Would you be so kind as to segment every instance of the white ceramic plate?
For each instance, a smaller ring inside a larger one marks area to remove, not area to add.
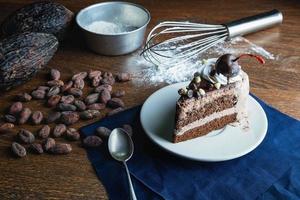
[[[265,112],[259,104],[253,97],[249,96],[248,101],[248,111],[249,129],[247,132],[238,126],[234,127],[229,125],[221,130],[213,131],[207,135],[190,140],[174,144],[172,141],[172,136],[174,128],[175,107],[177,99],[179,98],[178,89],[188,85],[188,81],[167,86],[155,92],[147,99],[142,108],[140,117],[143,128],[152,141],[164,149],[176,155],[194,160],[203,161],[224,161],[240,157],[252,151],[261,143],[265,136],[267,131],[267,120]]]

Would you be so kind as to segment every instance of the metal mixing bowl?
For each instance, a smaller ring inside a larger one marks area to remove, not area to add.
[[[146,28],[150,20],[150,14],[148,10],[141,6],[132,3],[122,2],[106,2],[102,3],[94,4],[83,9],[78,13],[76,17],[76,21],[78,25],[82,30],[84,35],[87,46],[92,50],[97,53],[105,55],[120,55],[129,53],[134,51],[139,48],[142,44],[144,39]],[[120,24],[130,28],[129,30],[124,32],[118,33],[107,33],[103,34],[95,32],[88,30],[88,26],[95,21],[103,21],[107,22]]]

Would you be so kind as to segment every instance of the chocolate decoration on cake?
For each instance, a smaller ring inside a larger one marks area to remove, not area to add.
[[[215,69],[217,74],[222,74],[228,78],[236,76],[239,73],[240,69],[239,65],[237,61],[237,58],[235,57],[231,54],[225,54],[218,58],[218,59],[216,62]]]
[[[189,98],[192,98],[194,93],[194,91],[192,90],[188,90],[187,95]]]
[[[241,54],[240,56],[236,57],[231,54],[225,54],[218,58],[215,65],[215,70],[212,70],[212,73],[222,74],[227,77],[227,81],[229,84],[229,78],[234,77],[238,75],[240,71],[240,67],[237,61],[242,57],[247,56],[253,57],[257,59],[261,64],[264,64],[265,62],[263,58],[261,56],[249,54]]]

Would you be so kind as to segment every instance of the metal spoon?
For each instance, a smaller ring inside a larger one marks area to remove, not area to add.
[[[126,163],[131,157],[133,153],[134,149],[133,143],[131,138],[128,134],[127,132],[120,128],[115,128],[117,129],[112,130],[108,140],[108,146],[109,152],[113,158],[123,163],[125,167],[128,179],[130,190],[130,198],[133,200],[137,200],[134,190],[130,176],[130,174]]]

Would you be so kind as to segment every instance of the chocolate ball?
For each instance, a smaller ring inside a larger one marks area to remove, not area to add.
[[[227,77],[233,77],[239,74],[240,69],[239,65],[237,61],[237,58],[231,54],[225,54],[218,58],[218,59],[216,62],[215,69],[217,74],[221,74],[220,73]]]

